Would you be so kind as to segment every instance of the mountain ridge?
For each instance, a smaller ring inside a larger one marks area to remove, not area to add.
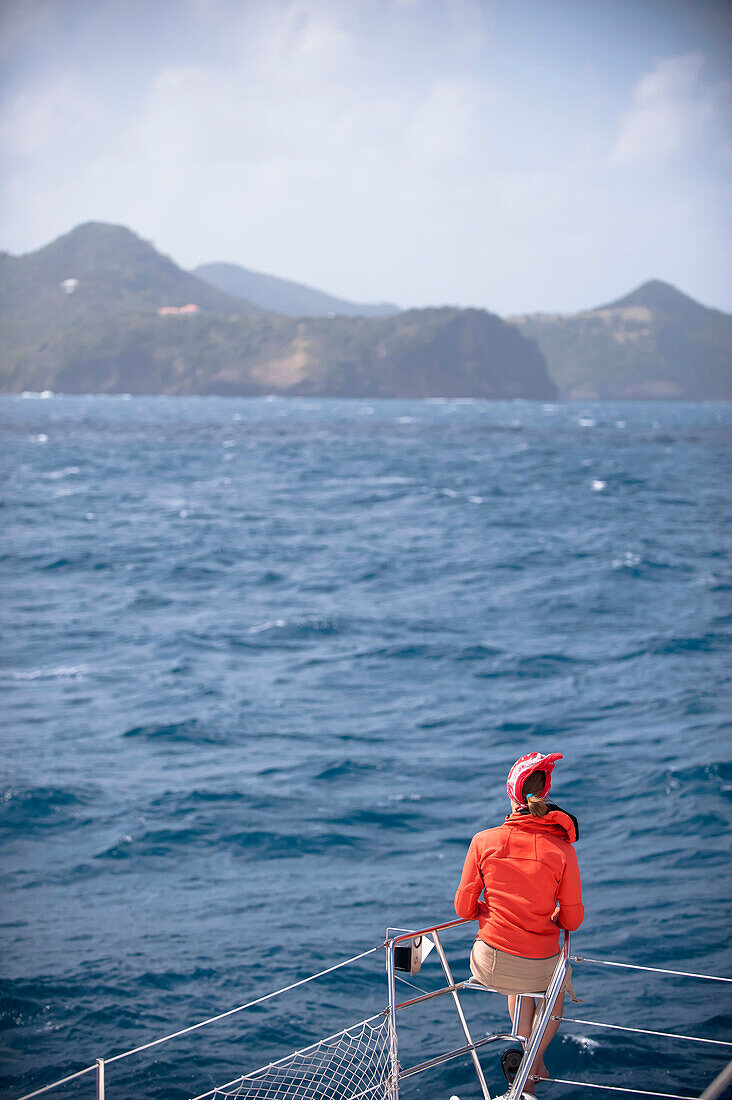
[[[651,279],[646,281],[627,294],[611,302],[601,306],[595,307],[595,310],[610,309],[618,309],[641,306],[670,313],[680,310],[687,310],[691,308],[696,311],[709,309],[713,312],[722,312],[705,306],[673,285],[659,279]]]
[[[15,268],[15,279],[3,288],[3,296],[0,302],[0,315],[16,304],[17,296],[26,292],[22,277],[28,275],[34,282],[34,291],[53,285],[55,290],[63,280],[76,279],[80,271],[96,280],[95,306],[101,308],[106,287],[105,277],[111,280],[114,297],[113,310],[119,313],[128,294],[131,306],[181,304],[164,300],[166,294],[181,299],[195,296],[201,309],[251,311],[252,306],[228,295],[179,267],[173,261],[126,227],[107,223],[84,222],[36,251],[17,256],[0,253],[0,264],[5,274]]]
[[[242,316],[252,312],[255,307],[226,295],[182,269],[126,227],[90,222],[77,227],[34,252],[15,257],[7,253],[0,254],[0,345],[4,359],[20,351],[55,339],[59,332],[94,324],[98,321],[170,306],[179,307],[194,301],[201,310]]]
[[[0,252],[0,390],[65,389],[71,392],[151,392],[312,393],[351,396],[434,396],[554,398],[732,400],[732,316],[704,306],[662,280],[650,280],[613,302],[574,314],[527,314],[503,320],[485,310],[444,307],[367,316],[360,314],[297,316],[264,310],[254,303],[225,292],[180,267],[126,227],[88,221],[34,252],[17,257]],[[279,292],[282,283],[316,296],[324,293],[273,277]]]
[[[608,304],[571,314],[526,314],[506,318],[526,336],[536,341],[546,358],[549,372],[564,399],[639,399],[732,400],[732,316],[703,305],[671,285],[655,278],[642,284],[628,294]]]
[[[18,258],[5,255],[0,264],[5,303],[0,310],[0,388],[6,392],[45,389],[71,393],[102,392],[257,395],[270,393],[360,397],[411,397],[554,398],[557,390],[547,375],[544,358],[534,343],[488,311],[448,308],[406,311],[383,317],[350,316],[295,318],[264,310],[227,295],[180,268],[126,228],[88,222],[36,252]]]
[[[295,317],[342,315],[375,317],[391,315],[400,312],[399,306],[388,303],[369,304],[355,303],[301,283],[269,274],[254,271],[239,264],[220,262],[201,264],[193,270],[193,274],[230,295],[247,301],[263,309]]]

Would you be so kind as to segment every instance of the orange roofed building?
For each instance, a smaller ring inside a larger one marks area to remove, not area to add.
[[[181,315],[194,314],[200,312],[200,307],[196,304],[190,303],[183,306],[164,306],[157,309],[157,314],[160,316],[175,315]]]

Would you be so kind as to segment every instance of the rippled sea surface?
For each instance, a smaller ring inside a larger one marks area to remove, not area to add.
[[[666,404],[570,404],[4,397],[0,399],[3,641],[1,1094],[3,1099],[282,986],[381,941],[387,925],[411,928],[448,919],[468,839],[505,815],[505,774],[516,756],[535,749],[565,753],[555,772],[554,797],[579,816],[587,918],[572,948],[591,957],[729,976],[729,834],[732,773],[727,680],[730,618],[730,406]],[[381,954],[297,992],[107,1068],[108,1098],[184,1100],[382,1009],[386,994]],[[732,1041],[732,986],[578,963],[572,1016]],[[722,1067],[731,1050],[566,1023],[546,1058],[553,1076],[696,1095]],[[403,1016],[400,1057],[406,1066],[463,1041],[445,997]],[[404,1083],[404,1098],[479,1097],[470,1062],[460,1060]],[[465,993],[467,1017],[478,1035],[506,1027],[503,997]],[[465,976],[473,925],[444,938],[457,975]],[[497,1052],[481,1055],[490,1087],[502,1092]],[[580,1100],[588,1090],[547,1084],[544,1096]],[[434,953],[415,982],[432,989],[440,976]],[[92,1097],[93,1080],[84,1078],[55,1096]]]

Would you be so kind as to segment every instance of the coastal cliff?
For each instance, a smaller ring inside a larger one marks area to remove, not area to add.
[[[225,394],[256,395],[267,394],[360,397],[457,397],[551,399],[557,395],[538,346],[498,317],[483,310],[446,307],[402,312],[383,317],[338,316],[295,318],[262,310],[243,300],[228,295],[182,269],[125,228],[89,222],[30,256],[0,256],[3,303],[0,312],[0,389],[9,392],[48,390],[70,393]]]

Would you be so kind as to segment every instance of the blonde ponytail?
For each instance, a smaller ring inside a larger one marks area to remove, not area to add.
[[[545,799],[541,794],[546,782],[546,773],[538,769],[529,775],[524,782],[522,792],[524,798],[528,806],[531,816],[538,818],[544,817],[549,811],[549,807]]]
[[[530,793],[527,797],[527,803],[531,816],[538,818],[543,818],[549,811],[548,805],[544,798]]]

